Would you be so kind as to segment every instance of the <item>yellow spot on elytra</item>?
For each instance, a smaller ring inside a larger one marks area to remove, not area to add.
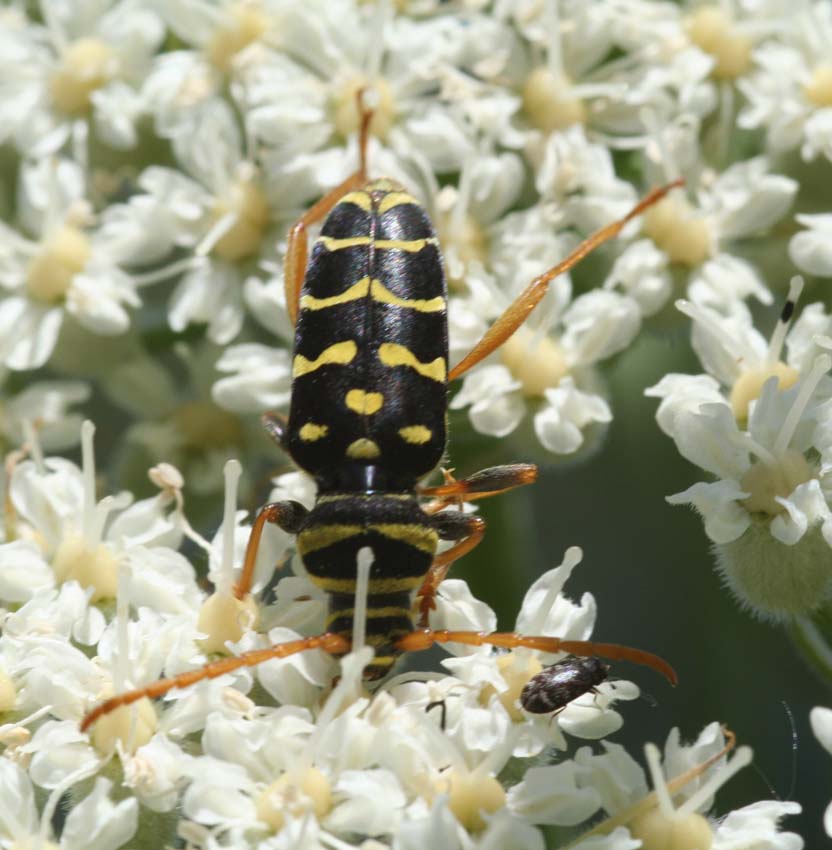
[[[363,191],[356,191],[345,194],[338,203],[347,203],[355,205],[366,211],[371,210],[371,199],[367,192]]]
[[[438,245],[437,239],[433,237],[423,239],[405,240],[375,240],[374,244],[377,249],[387,249],[402,250],[408,252],[418,252],[430,245]]]
[[[314,442],[326,436],[328,432],[328,426],[324,424],[306,423],[299,430],[299,436],[302,441],[309,442]]]
[[[325,365],[347,365],[353,360],[357,353],[357,344],[352,340],[346,340],[329,346],[314,360],[310,360],[300,354],[296,355],[293,361],[293,379],[315,371]]]
[[[442,312],[445,308],[445,299],[442,295],[429,299],[407,299],[399,297],[386,288],[380,280],[374,279],[371,285],[371,296],[378,302],[409,308],[421,312]]]
[[[321,244],[329,251],[334,251],[359,246],[366,246],[370,244],[370,237],[366,236],[348,237],[340,238],[325,236],[320,236],[316,241],[317,244]]]
[[[432,436],[432,431],[423,425],[416,425],[414,426],[407,426],[399,429],[399,435],[408,443],[416,445],[421,445],[429,442]]]
[[[405,346],[394,343],[382,343],[378,349],[378,357],[382,364],[389,367],[403,366],[411,368],[424,377],[440,382],[444,382],[446,378],[446,363],[444,358],[439,357],[428,363],[423,363]]]
[[[392,249],[415,253],[420,251],[428,245],[437,245],[437,240],[433,237],[410,240],[373,240],[368,236],[361,236],[340,238],[325,236],[319,236],[316,243],[323,245],[329,252],[359,246],[368,246],[372,243],[375,248],[380,250],[387,249]]]
[[[353,301],[358,299],[367,295],[369,291],[370,283],[369,277],[365,276],[346,290],[339,294],[323,298],[318,298],[309,294],[303,295],[300,301],[300,309],[318,310],[324,309]]]
[[[404,192],[391,192],[383,197],[378,208],[378,213],[381,214],[399,205],[419,205],[418,201],[408,193]]]
[[[341,541],[362,533],[362,526],[347,524],[328,524],[313,527],[302,531],[297,537],[297,550],[302,555],[331,546]]]
[[[380,450],[377,444],[373,440],[366,438],[359,438],[348,446],[346,452],[347,457],[354,459],[373,459],[380,456]]]
[[[352,411],[365,416],[372,415],[382,408],[384,399],[383,394],[376,392],[366,392],[361,389],[353,389],[348,391],[345,397],[345,404]]]

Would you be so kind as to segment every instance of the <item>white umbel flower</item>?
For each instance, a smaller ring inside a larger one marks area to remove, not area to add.
[[[622,252],[615,262],[604,285],[629,293],[639,304],[646,315],[651,315],[663,307],[672,295],[675,277],[682,277],[690,301],[729,313],[738,302],[752,296],[764,304],[771,303],[772,297],[758,271],[747,261],[732,253],[733,244],[746,238],[764,235],[787,211],[797,191],[798,183],[787,176],[770,174],[766,160],[758,157],[735,164],[719,175],[706,173],[695,190],[692,203],[682,190],[675,190],[646,212],[642,220],[641,236]],[[678,166],[663,162],[665,180],[679,177]]]
[[[822,0],[806,4],[789,17],[779,32],[779,39],[766,42],[754,51],[753,58],[758,70],[738,84],[748,102],[739,115],[739,125],[748,128],[765,128],[770,149],[778,153],[799,149],[803,158],[809,160],[821,155],[832,161],[832,66],[829,58],[832,53],[832,8]]]
[[[86,161],[86,138],[91,124],[100,140],[116,148],[132,148],[137,141],[136,122],[144,110],[139,88],[165,32],[156,12],[121,0],[79,0],[71,3],[60,0],[48,0],[40,4],[43,24],[35,24],[5,13],[0,20],[0,138],[12,138],[23,155],[38,157],[54,153],[71,140],[78,161]]]
[[[0,223],[0,359],[11,369],[22,370],[40,367],[50,358],[67,313],[93,334],[115,335],[125,332],[131,323],[127,307],[136,307],[140,304],[132,278],[120,267],[133,258],[119,237],[118,229],[96,224],[90,204],[85,200],[85,178],[80,168],[70,160],[45,158],[27,163],[21,168],[20,215],[24,228],[22,233]]]

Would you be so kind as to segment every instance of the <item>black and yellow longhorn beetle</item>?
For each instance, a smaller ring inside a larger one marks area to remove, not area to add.
[[[256,554],[265,523],[272,523],[297,536],[297,548],[311,581],[328,594],[327,633],[215,661],[195,670],[116,696],[96,706],[83,720],[82,729],[113,709],[246,666],[317,647],[339,656],[351,649],[359,551],[368,547],[373,556],[366,603],[366,641],[376,652],[364,675],[370,681],[383,677],[402,653],[446,642],[514,647],[625,659],[653,667],[675,683],[676,675],[668,663],[654,654],[619,645],[512,634],[430,630],[427,626],[436,591],[452,563],[480,542],[486,526],[481,517],[440,509],[459,501],[486,497],[534,481],[537,467],[521,464],[495,467],[436,487],[421,487],[419,481],[438,466],[446,449],[447,385],[500,346],[519,327],[545,294],[549,283],[672,189],[671,185],[652,192],[625,217],[591,236],[563,261],[534,280],[457,365],[448,371],[447,298],[443,264],[434,228],[422,206],[399,185],[387,179],[367,180],[366,147],[371,112],[361,105],[360,169],[314,205],[290,230],[285,267],[286,303],[295,328],[292,395],[288,420],[269,414],[263,420],[273,440],[316,480],[318,493],[312,510],[292,501],[267,504],[255,519],[235,595],[242,600],[250,591]],[[307,228],[324,219],[323,225],[307,266]],[[437,556],[439,540],[453,541],[452,547]]]

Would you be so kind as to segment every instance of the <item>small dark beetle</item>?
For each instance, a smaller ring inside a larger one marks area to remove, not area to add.
[[[594,657],[583,657],[569,656],[550,666],[529,680],[521,692],[520,701],[523,710],[533,714],[546,714],[559,712],[570,703],[585,693],[597,693],[596,686],[607,679],[611,667]]]

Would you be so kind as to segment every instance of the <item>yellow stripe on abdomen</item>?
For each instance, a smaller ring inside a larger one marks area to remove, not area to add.
[[[411,609],[400,606],[390,606],[374,607],[368,606],[366,610],[366,616],[368,620],[374,619],[398,617],[409,620],[411,617]],[[354,608],[347,608],[335,611],[327,615],[325,621],[325,625],[327,628],[336,620],[341,618],[354,616]]]
[[[368,585],[368,593],[372,595],[382,595],[403,592],[411,592],[421,585],[424,579],[422,576],[370,579]],[[356,589],[356,578],[332,578],[309,573],[309,578],[316,586],[327,593],[354,594]]]
[[[405,523],[375,523],[368,526],[369,529],[389,538],[405,543],[415,548],[434,555],[438,544],[438,535],[435,530],[425,525]]]
[[[302,531],[297,538],[297,549],[302,556],[317,550],[322,549],[362,533],[364,529],[361,525],[345,524],[333,524],[316,526]]]

